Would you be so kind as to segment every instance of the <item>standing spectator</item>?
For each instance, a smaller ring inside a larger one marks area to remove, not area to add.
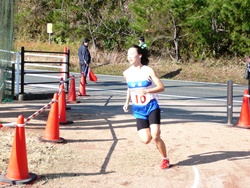
[[[86,79],[88,73],[89,67],[90,62],[91,64],[91,57],[90,53],[88,49],[89,40],[88,38],[84,38],[84,39],[81,46],[79,47],[78,52],[79,61],[80,67],[80,72],[81,74],[84,73],[85,80],[85,84],[86,82],[87,84]]]
[[[143,49],[147,49],[148,51],[148,47],[146,43],[145,44],[145,40],[143,36],[139,37],[139,47],[141,47]]]
[[[133,114],[136,119],[138,135],[143,143],[146,144],[150,143],[153,140],[162,157],[161,169],[165,169],[169,168],[169,160],[167,156],[166,147],[164,142],[160,136],[161,132],[160,127],[161,112],[160,108],[158,104],[158,100],[157,93],[164,91],[164,86],[154,71],[151,67],[147,66],[149,62],[148,55],[148,50],[142,48],[137,45],[132,45],[129,49],[127,54],[127,58],[131,66],[126,70],[125,70],[123,74],[126,80],[128,86],[127,93],[126,101],[123,107],[124,112],[128,112],[128,108],[130,100],[133,102],[132,108]]]

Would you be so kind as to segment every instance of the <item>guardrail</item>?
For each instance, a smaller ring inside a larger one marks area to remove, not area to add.
[[[25,92],[24,87],[25,85],[34,84],[43,84],[58,83],[58,81],[54,81],[34,82],[25,82],[25,75],[30,75],[39,74],[42,76],[41,74],[58,74],[58,76],[54,76],[50,75],[49,77],[58,78],[63,77],[64,80],[68,80],[69,76],[69,64],[70,50],[68,50],[65,46],[64,51],[65,52],[60,52],[40,51],[33,51],[27,50],[26,51],[24,47],[21,47],[21,75],[20,73],[21,80],[20,84],[21,88],[20,94],[24,94]],[[40,67],[56,68],[61,69],[58,71],[42,71],[40,70],[32,71],[25,69],[25,65],[29,66]],[[27,56],[39,57],[43,57],[51,59],[55,58],[59,58],[61,60],[60,62],[56,61],[42,61],[34,60],[32,61],[27,58]],[[65,84],[66,91],[68,91],[69,85],[69,81],[66,81]],[[64,76],[59,76],[62,75]]]

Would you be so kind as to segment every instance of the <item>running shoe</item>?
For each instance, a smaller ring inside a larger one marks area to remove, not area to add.
[[[161,167],[160,165],[161,169],[167,169],[171,166],[170,165],[169,159],[163,159],[162,162]]]

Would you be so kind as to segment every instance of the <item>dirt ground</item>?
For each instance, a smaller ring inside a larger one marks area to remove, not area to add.
[[[25,129],[28,163],[29,172],[37,174],[39,179],[31,185],[24,185],[14,186],[2,185],[2,187],[67,188],[93,188],[97,187],[110,188],[142,188],[150,188],[154,187],[161,188],[171,187],[176,188],[212,188],[242,188],[249,187],[250,181],[250,134],[249,130],[226,124],[225,106],[210,101],[206,102],[196,102],[192,100],[178,100],[168,99],[160,100],[162,111],[162,138],[166,143],[171,164],[171,168],[167,170],[160,169],[161,158],[154,144],[145,145],[140,142],[136,130],[134,118],[131,113],[124,113],[122,109],[125,96],[116,96],[91,94],[90,96],[78,97],[79,103],[66,105],[72,108],[66,111],[68,120],[73,120],[74,124],[60,125],[60,137],[64,138],[66,142],[57,144],[48,142],[40,142],[39,137],[43,136],[50,111],[48,109],[27,123]],[[0,122],[5,123],[15,122],[21,113],[26,118],[50,102],[50,100],[41,100],[39,101],[16,101],[12,103],[0,104]],[[0,174],[5,174],[7,170],[11,151],[15,128],[1,128],[0,133],[1,140],[0,153]],[[236,116],[234,122],[238,121]]]

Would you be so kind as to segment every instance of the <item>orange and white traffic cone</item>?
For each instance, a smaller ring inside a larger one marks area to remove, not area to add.
[[[92,69],[89,69],[89,77],[90,81],[97,82],[97,76],[93,73]]]
[[[65,141],[63,138],[59,137],[59,121],[58,104],[58,93],[55,93],[53,98],[54,102],[51,106],[51,107],[47,121],[46,127],[45,130],[43,137],[39,137],[40,141],[45,142],[63,143]]]
[[[240,116],[237,126],[241,128],[250,128],[250,117],[249,102],[249,96],[247,88],[244,92],[243,100],[242,102],[242,106],[240,114]]]
[[[76,98],[75,82],[75,78],[73,74],[71,77],[70,86],[68,94],[68,98],[67,103],[73,104],[78,103],[80,103],[80,101],[77,101]]]
[[[80,84],[78,95],[79,96],[87,96],[86,93],[86,82],[85,77],[83,71],[82,74]]]
[[[12,150],[10,158],[8,167],[7,174],[0,176],[0,184],[8,184],[12,185],[23,184],[28,184],[33,182],[37,179],[37,175],[32,173],[29,173],[28,170],[27,156],[26,145],[25,131],[24,122],[24,117],[23,115],[19,115],[18,117],[13,144],[12,146]]]
[[[65,100],[66,96],[65,95],[64,84],[61,84],[60,87],[60,92],[61,90],[59,97],[59,124],[65,125],[67,124],[71,124],[74,122],[72,121],[67,121],[66,116],[66,98]]]

